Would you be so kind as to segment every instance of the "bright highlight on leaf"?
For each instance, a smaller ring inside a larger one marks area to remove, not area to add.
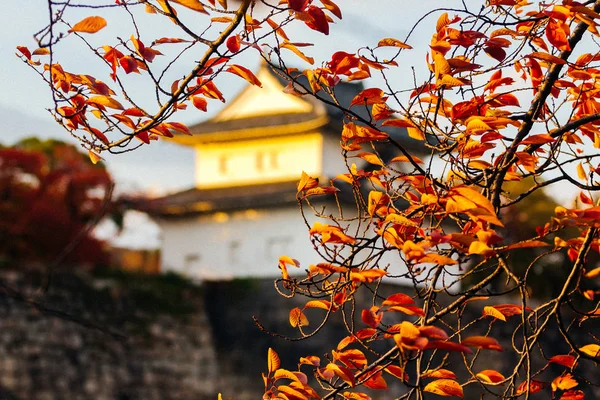
[[[107,23],[103,17],[97,16],[92,16],[84,19],[79,22],[72,27],[68,32],[89,33],[95,33],[106,27]]]
[[[436,394],[441,396],[448,397],[452,396],[464,398],[463,389],[459,383],[454,380],[448,379],[440,379],[435,381],[431,382],[425,386],[424,391]]]

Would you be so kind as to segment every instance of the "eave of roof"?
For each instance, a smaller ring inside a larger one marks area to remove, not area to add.
[[[205,189],[194,188],[134,205],[136,209],[157,217],[168,218],[173,218],[229,211],[264,208],[279,206],[290,205],[297,203],[296,195],[297,191],[296,181],[289,181],[245,186]]]

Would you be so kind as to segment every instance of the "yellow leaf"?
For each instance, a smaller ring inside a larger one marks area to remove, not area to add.
[[[98,162],[103,160],[103,158],[98,154],[90,150],[88,151],[88,155],[90,159],[93,164],[97,164]]]
[[[409,45],[396,39],[390,38],[386,38],[381,40],[378,42],[378,47],[398,47],[404,49],[411,49],[413,48]]]
[[[459,383],[453,380],[449,379],[440,379],[435,381],[434,381],[425,386],[424,391],[436,394],[444,397],[455,396],[463,398],[464,397],[463,390]]]
[[[306,55],[299,50],[296,46],[291,43],[287,42],[285,42],[280,44],[280,48],[285,48],[293,52],[302,59],[310,64],[314,64],[314,58],[306,56]]]
[[[424,132],[420,129],[416,127],[407,127],[407,132],[409,136],[410,137],[417,140],[421,140],[421,141],[425,140],[425,136]]]
[[[588,278],[594,278],[598,276],[600,276],[600,267],[597,267],[590,271],[585,274],[585,277]]]
[[[565,391],[578,386],[578,383],[573,377],[570,373],[566,373],[560,376],[553,380],[551,385],[553,393],[557,390]]]
[[[124,107],[116,100],[108,96],[105,96],[102,95],[98,96],[94,96],[87,99],[87,103],[99,106],[122,110]]]
[[[107,24],[106,20],[99,16],[92,16],[84,19],[79,22],[72,27],[69,31],[70,32],[91,33],[95,33],[104,28]]]
[[[491,316],[495,318],[503,321],[506,322],[506,317],[499,311],[492,306],[485,306],[483,310],[483,315],[486,316]]]
[[[466,82],[457,78],[454,77],[448,74],[446,74],[439,80],[437,84],[444,87],[449,88],[463,86],[467,83]]]
[[[475,254],[482,255],[486,257],[487,257],[491,256],[495,254],[494,250],[484,243],[479,241],[474,241],[470,244],[469,249],[469,254]]]
[[[587,177],[585,171],[581,162],[577,164],[577,174],[579,179],[588,181],[587,180]]]
[[[596,344],[589,344],[579,348],[580,351],[592,357],[599,357],[600,355],[600,345]]]
[[[280,365],[280,359],[277,353],[271,348],[269,348],[268,351],[268,369],[269,373],[271,373],[279,369]]]
[[[490,201],[477,190],[473,188],[466,186],[456,186],[450,191],[460,194],[464,198],[468,199],[479,207],[485,209],[495,216],[495,211]]]
[[[385,165],[383,163],[376,154],[368,152],[363,152],[356,155],[356,156],[370,163],[376,165],[381,166]]]

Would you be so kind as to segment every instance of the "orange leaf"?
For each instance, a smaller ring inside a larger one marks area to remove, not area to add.
[[[425,386],[424,391],[436,394],[444,397],[455,396],[463,398],[464,397],[463,390],[459,383],[453,380],[449,379],[440,379],[435,381],[434,381]]]
[[[378,43],[378,47],[396,47],[404,49],[411,49],[413,48],[409,45],[396,39],[392,38],[387,38],[380,40]]]
[[[242,66],[233,64],[224,71],[232,73],[241,77],[250,83],[257,86],[262,87],[262,83],[258,79],[250,70]]]
[[[179,4],[187,8],[204,14],[208,14],[208,13],[202,3],[198,0],[170,0],[175,3]]]
[[[293,52],[302,59],[310,64],[314,64],[314,58],[310,57],[307,56],[303,53],[293,44],[289,42],[285,42],[280,44],[280,47],[283,48],[287,49]]]
[[[200,110],[206,112],[207,110],[207,105],[208,103],[206,99],[200,96],[192,96],[192,102],[195,107]]]
[[[293,327],[297,327],[308,326],[309,324],[308,320],[302,311],[298,308],[295,308],[290,311],[289,318],[290,325]]]
[[[43,48],[39,48],[33,51],[32,55],[46,55],[50,54],[50,50],[48,48],[44,47]]]
[[[99,108],[107,107],[115,109],[121,109],[121,111],[124,107],[116,100],[108,96],[104,96],[100,95],[101,96],[94,96],[87,99],[87,103],[93,105],[100,106]]]
[[[280,368],[280,359],[277,353],[271,348],[269,348],[268,351],[268,370],[270,374]]]
[[[485,383],[495,385],[505,380],[505,377],[500,373],[494,370],[483,370],[475,376]]]
[[[331,371],[337,376],[352,387],[355,385],[355,380],[354,376],[350,370],[345,367],[339,366],[333,363],[329,363],[325,368],[325,371]]]
[[[387,97],[384,97],[384,91],[379,88],[370,88],[362,91],[355,96],[350,104],[350,107],[357,105],[370,105],[384,103],[387,99]]]
[[[311,189],[317,187],[319,182],[318,179],[310,177],[310,176],[303,171],[301,177],[300,181],[298,182],[297,187],[298,192],[300,192]]]
[[[437,369],[439,370],[425,371],[422,375],[423,378],[428,378],[447,379],[457,379],[456,374],[453,372],[449,370],[445,369]]]
[[[569,372],[554,379],[551,385],[553,393],[554,391],[559,390],[565,391],[573,388],[579,385],[578,383]]]
[[[324,7],[328,10],[339,19],[342,19],[342,14],[340,9],[333,1],[329,0],[320,0]]]
[[[494,350],[499,351],[503,351],[503,349],[500,345],[496,339],[490,337],[484,336],[472,336],[467,338],[460,342],[460,344],[465,346],[477,348]]]
[[[282,385],[277,387],[277,390],[281,393],[283,393],[277,398],[282,398],[284,397],[280,397],[285,395],[285,399],[292,400],[308,400],[308,397],[306,396],[301,392],[297,390],[296,389],[286,385]]]
[[[527,381],[522,382],[519,386],[516,391],[516,395],[519,396],[524,393],[528,392],[531,394],[536,393],[540,391],[544,388],[546,384],[543,382],[536,380],[531,380],[528,386]]]
[[[566,64],[566,61],[560,58],[547,53],[539,52],[533,52],[529,54],[526,56],[530,57],[556,64]]]
[[[99,16],[92,16],[84,19],[79,22],[72,27],[68,32],[93,33],[95,33],[104,28],[107,24],[105,19]]]

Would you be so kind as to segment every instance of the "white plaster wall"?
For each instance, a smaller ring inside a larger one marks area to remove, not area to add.
[[[230,213],[221,213],[182,220],[162,220],[158,222],[162,230],[162,268],[164,272],[173,271],[198,280],[215,280],[248,277],[279,277],[278,258],[283,254],[299,260],[302,268],[287,267],[291,275],[303,275],[306,268],[311,264],[316,264],[323,261],[315,251],[310,241],[308,230],[302,220],[297,207],[290,206],[275,209],[261,210],[249,210]],[[390,251],[380,262],[379,267],[390,266],[390,274],[403,274],[407,269],[396,251]],[[395,279],[389,281],[404,285],[412,283],[405,279]]]
[[[163,248],[162,259],[162,271],[174,271],[198,279],[227,279],[235,277],[266,277],[279,276],[278,257],[285,254],[301,260],[303,266],[307,266],[311,263],[319,262],[309,240],[308,230],[303,224],[297,208],[293,207],[265,210],[252,210],[229,213],[220,213],[177,221],[169,220],[158,221],[162,231]]]

